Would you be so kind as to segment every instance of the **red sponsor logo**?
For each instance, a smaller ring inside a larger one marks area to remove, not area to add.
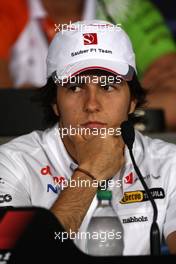
[[[97,38],[97,34],[95,33],[86,33],[84,34],[83,35],[84,41],[84,45],[94,45],[98,43]]]
[[[61,176],[53,176],[51,172],[50,166],[45,166],[47,167],[43,167],[41,170],[41,174],[44,175],[49,175],[53,178],[54,184],[60,184],[60,183],[65,181],[65,177]]]
[[[65,178],[62,176],[54,176],[53,178],[54,184],[62,184],[60,183],[65,182]]]
[[[41,169],[41,174],[44,175],[48,175],[48,174],[52,176],[50,169],[50,167],[48,166],[45,167]]]
[[[132,184],[133,182],[133,173],[132,172],[130,173],[126,176],[125,175],[124,182],[127,184]]]

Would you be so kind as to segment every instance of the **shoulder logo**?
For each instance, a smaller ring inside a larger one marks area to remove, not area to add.
[[[44,175],[51,175],[49,176],[53,175],[51,173],[50,167],[48,166],[44,167],[41,169],[41,174]]]
[[[12,201],[12,196],[9,194],[3,194],[5,195],[0,195],[0,203],[8,202]]]
[[[132,172],[130,173],[126,176],[125,175],[124,180],[125,184],[132,184],[134,181],[133,173]]]
[[[57,194],[60,188],[60,184],[62,186],[65,182],[66,180],[64,176],[53,176],[50,166],[46,165],[48,166],[43,167],[40,171],[41,175],[50,176],[52,178],[53,182],[53,184],[49,183],[47,185],[47,192],[50,192],[51,191]]]

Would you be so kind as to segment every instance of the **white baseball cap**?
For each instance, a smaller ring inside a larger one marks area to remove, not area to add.
[[[135,58],[131,42],[128,36],[122,28],[116,25],[114,25],[106,21],[96,20],[87,20],[85,21],[79,21],[68,26],[63,30],[57,33],[50,44],[47,57],[47,79],[51,76],[56,80],[62,80],[76,75],[82,72],[93,69],[98,69],[105,70],[114,74],[122,76],[123,79],[131,81],[134,71],[136,71]]]

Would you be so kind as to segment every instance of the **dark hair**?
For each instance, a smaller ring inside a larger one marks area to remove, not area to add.
[[[46,85],[38,89],[34,99],[34,101],[38,101],[42,106],[44,110],[44,115],[45,119],[44,121],[47,127],[51,127],[52,126],[58,121],[58,117],[55,114],[52,107],[52,104],[56,103],[57,89],[57,84],[54,82],[52,77],[49,77],[47,81]],[[131,81],[127,81],[127,82],[129,86],[131,96],[137,100],[137,102],[136,109],[143,108],[145,103],[146,103],[146,90],[143,89],[135,73],[134,73]],[[130,114],[129,117],[134,123],[135,121],[135,114]]]
[[[146,97],[148,93],[147,90],[142,87],[139,81],[135,72],[134,71],[133,77],[131,81],[127,81],[127,82],[129,86],[131,97],[136,99],[137,100],[136,109],[134,110],[140,109],[144,109],[147,102],[147,101]],[[134,124],[140,121],[141,121],[141,117],[136,115],[135,112],[128,115],[129,120]]]

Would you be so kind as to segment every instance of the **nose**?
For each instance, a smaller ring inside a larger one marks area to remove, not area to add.
[[[99,112],[101,108],[100,99],[97,91],[95,87],[95,89],[91,87],[92,88],[88,88],[87,86],[86,93],[84,104],[84,111],[88,113]]]

